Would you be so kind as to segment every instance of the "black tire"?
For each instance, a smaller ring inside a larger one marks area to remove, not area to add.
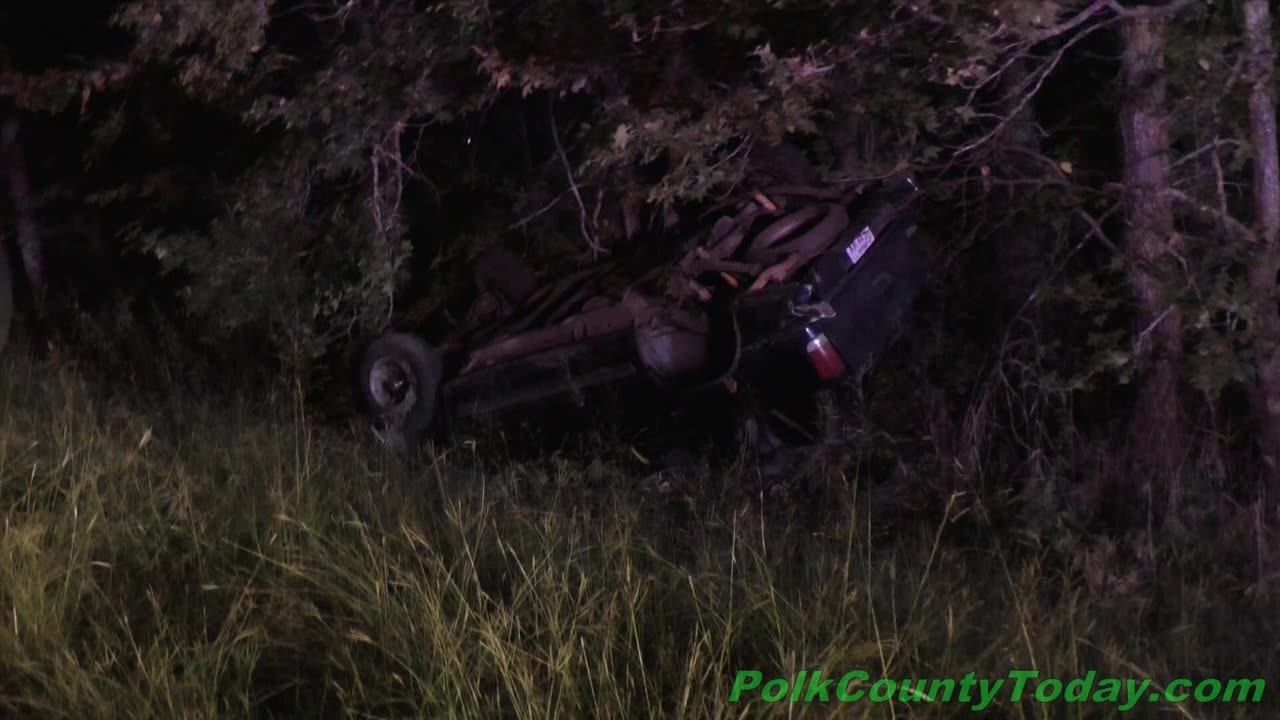
[[[443,373],[443,366],[439,353],[418,336],[405,333],[389,333],[377,339],[366,348],[360,362],[357,380],[357,393],[366,409],[373,418],[376,432],[384,444],[396,450],[405,451],[412,449],[430,428],[435,417],[438,395]]]
[[[4,350],[8,341],[12,323],[14,308],[13,279],[4,246],[0,243],[0,353]]]

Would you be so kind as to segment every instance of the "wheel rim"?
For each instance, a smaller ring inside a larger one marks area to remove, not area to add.
[[[387,413],[398,411],[402,412],[411,407],[416,400],[416,379],[410,368],[405,363],[389,358],[376,361],[371,368],[367,379],[369,394],[378,412]]]

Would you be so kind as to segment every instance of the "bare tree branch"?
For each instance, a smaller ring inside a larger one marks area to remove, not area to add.
[[[1175,168],[1179,167],[1189,162],[1206,153],[1227,147],[1239,147],[1243,144],[1237,140],[1229,138],[1219,138],[1215,137],[1212,141],[1174,161],[1170,167]]]
[[[1109,0],[1096,0],[1070,19],[1052,27],[1041,30],[1029,36],[1026,40],[1026,45],[1033,45],[1057,37],[1077,28],[1109,6]]]
[[[1123,6],[1116,0],[1105,0],[1106,7],[1120,17],[1129,18],[1145,18],[1165,14],[1173,14],[1195,3],[1203,3],[1205,0],[1174,0],[1165,4],[1137,6]]]
[[[509,225],[506,229],[513,230],[517,230],[527,225],[534,220],[549,211],[556,206],[565,195],[569,193],[568,189],[556,195],[549,203],[525,216],[519,220]]]
[[[548,100],[548,107],[549,120],[555,149],[565,171],[571,191],[579,208],[580,216],[580,230],[594,258],[596,258],[605,252],[590,226],[589,214],[580,192],[579,187],[574,177],[572,167],[564,150],[559,134],[555,116],[553,100]]]
[[[1222,221],[1227,229],[1243,240],[1250,243],[1255,243],[1259,240],[1253,230],[1246,225],[1230,215],[1223,217],[1218,209],[1206,205],[1183,192],[1174,188],[1165,188],[1164,194],[1182,205],[1186,208],[1199,214],[1207,219]]]
[[[1012,119],[1018,115],[1038,92],[1047,77],[1062,59],[1067,49],[1088,34],[1081,33],[1056,52],[1047,64],[1035,72],[1036,79],[1030,91],[1024,94],[1013,109],[1005,115],[995,127],[977,140],[967,143],[956,150],[955,156],[960,156],[972,151],[984,145],[1002,132]]]

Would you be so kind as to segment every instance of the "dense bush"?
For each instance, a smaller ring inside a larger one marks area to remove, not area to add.
[[[905,377],[928,376],[907,398],[918,419],[937,409],[959,454],[999,453],[1016,466],[1051,439],[1058,450],[1113,436],[1154,361],[1175,351],[1191,424],[1208,427],[1193,447],[1225,468],[1223,453],[1249,464],[1248,435],[1232,435],[1256,416],[1238,401],[1256,380],[1259,307],[1244,271],[1254,264],[1248,100],[1253,76],[1234,8],[1183,2],[1151,11],[1102,2],[697,2],[631,3],[412,1],[186,3],[173,0],[106,2],[71,21],[39,6],[8,9],[0,95],[20,121],[53,285],[49,325],[92,351],[134,337],[143,358],[172,345],[204,359],[273,357],[313,383],[330,376],[350,343],[425,310],[464,306],[470,290],[467,259],[489,244],[508,244],[548,271],[656,240],[667,217],[716,199],[754,172],[776,168],[775,143],[789,142],[831,183],[850,186],[907,166],[926,180],[928,213],[941,263],[920,312]],[[1152,262],[1126,230],[1125,160],[1119,129],[1141,87],[1121,85],[1126,28],[1157,14],[1165,22],[1160,76],[1170,144],[1168,193],[1175,198],[1176,239]],[[1167,308],[1132,290],[1146,276],[1160,286]],[[1163,339],[1153,317],[1178,319],[1176,348]]]

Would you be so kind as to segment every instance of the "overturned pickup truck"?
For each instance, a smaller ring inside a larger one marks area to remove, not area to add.
[[[749,192],[708,213],[707,223],[676,251],[615,259],[540,286],[514,258],[493,267],[489,291],[478,298],[467,326],[435,348],[411,329],[384,334],[365,347],[357,368],[357,392],[384,444],[407,448],[444,420],[516,410],[554,398],[583,399],[585,390],[627,382],[674,394],[718,385],[731,393],[741,387],[804,386],[815,389],[859,370],[891,340],[924,283],[927,269],[926,248],[915,221],[914,201],[920,189],[912,176],[900,176],[854,194],[809,187],[772,187]]]

